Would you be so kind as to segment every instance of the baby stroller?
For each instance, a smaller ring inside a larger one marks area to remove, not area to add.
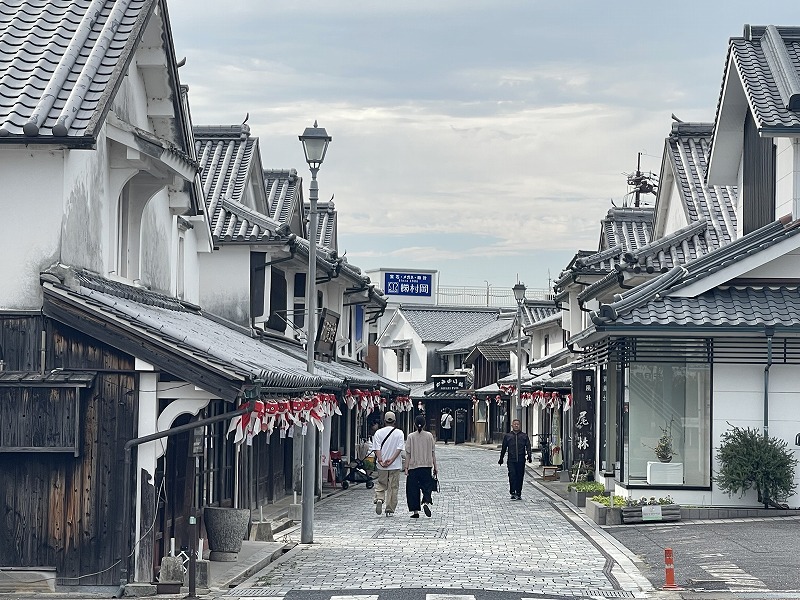
[[[355,484],[364,483],[366,488],[370,489],[374,487],[374,479],[371,475],[375,468],[375,457],[374,452],[370,452],[364,459],[356,459],[346,465],[342,463],[339,464],[340,473],[339,474],[339,479],[342,489],[347,489],[351,483]]]

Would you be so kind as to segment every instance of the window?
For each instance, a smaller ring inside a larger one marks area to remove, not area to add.
[[[397,368],[398,372],[410,372],[410,358],[411,352],[409,348],[400,348],[395,350],[397,357]]]
[[[267,328],[283,333],[285,332],[286,328],[287,290],[287,284],[284,272],[273,267],[271,273],[269,318],[266,324]]]
[[[307,273],[297,273],[294,275],[293,296],[293,312],[292,323],[299,329],[305,328],[305,304]]]
[[[681,471],[684,486],[710,486],[711,441],[710,422],[711,386],[711,365],[707,363],[657,362],[632,362],[624,372],[624,387],[622,401],[624,457],[624,478],[630,483],[665,484],[652,474],[660,466],[654,450],[664,433],[671,435],[675,454],[670,469]]]
[[[445,374],[449,373],[450,358],[449,355],[444,355],[442,356],[441,357],[441,373]]]
[[[545,357],[549,355],[549,348],[550,342],[549,335],[545,335],[543,341],[543,357]]]
[[[453,356],[454,365],[453,363],[453,366],[454,370],[457,369],[461,369],[463,366],[464,355],[458,354],[457,354]]]

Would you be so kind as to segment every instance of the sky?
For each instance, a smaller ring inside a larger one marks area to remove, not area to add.
[[[683,121],[713,122],[730,38],[742,35],[744,25],[800,25],[796,1],[679,1],[674,2],[491,0],[168,0],[176,54],[187,59],[179,74],[187,86],[194,125],[234,125],[247,119],[252,135],[259,137],[264,168],[295,168],[304,179],[305,199],[310,178],[298,135],[316,120],[333,138],[318,177],[321,202],[333,198],[338,214],[339,251],[363,271],[380,268],[438,269],[440,285],[511,287],[518,279],[531,288],[547,288],[578,250],[598,249],[601,220],[611,206],[631,202],[625,174],[635,170],[639,152],[643,171],[658,173],[673,114]]]

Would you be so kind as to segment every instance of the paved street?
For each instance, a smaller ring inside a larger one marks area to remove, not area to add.
[[[438,445],[437,450],[443,492],[434,496],[433,518],[410,519],[404,503],[405,487],[401,479],[401,500],[395,517],[376,516],[371,492],[361,484],[316,505],[314,545],[300,545],[246,583],[226,595],[232,597],[260,597],[283,596],[301,590],[376,590],[411,589],[488,590],[538,595],[632,597],[650,586],[626,556],[609,545],[609,551],[602,551],[599,544],[608,545],[609,538],[588,527],[528,481],[521,502],[509,501],[506,468],[497,464],[498,453],[475,447]]]
[[[791,591],[800,589],[800,554],[798,550],[798,536],[800,532],[800,519],[796,517],[775,517],[764,519],[734,519],[722,521],[697,521],[667,524],[610,527],[605,530],[642,558],[643,572],[656,588],[664,585],[664,559],[663,548],[673,548],[676,585],[699,590],[723,590],[728,592]]]

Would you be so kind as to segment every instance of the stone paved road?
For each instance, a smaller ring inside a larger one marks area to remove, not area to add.
[[[602,552],[592,540],[608,541],[601,533],[581,531],[585,524],[557,507],[564,506],[527,481],[522,501],[509,501],[506,467],[497,464],[498,453],[475,447],[438,445],[437,450],[442,492],[434,497],[433,518],[410,519],[404,505],[405,486],[401,477],[401,501],[395,517],[376,516],[371,491],[360,484],[317,504],[315,511],[314,545],[300,545],[243,585],[247,588],[229,591],[229,597],[283,596],[294,590],[366,590],[411,588],[513,591],[580,597],[590,595],[613,597],[640,596],[649,585],[622,553]],[[393,566],[379,574],[387,563]]]

